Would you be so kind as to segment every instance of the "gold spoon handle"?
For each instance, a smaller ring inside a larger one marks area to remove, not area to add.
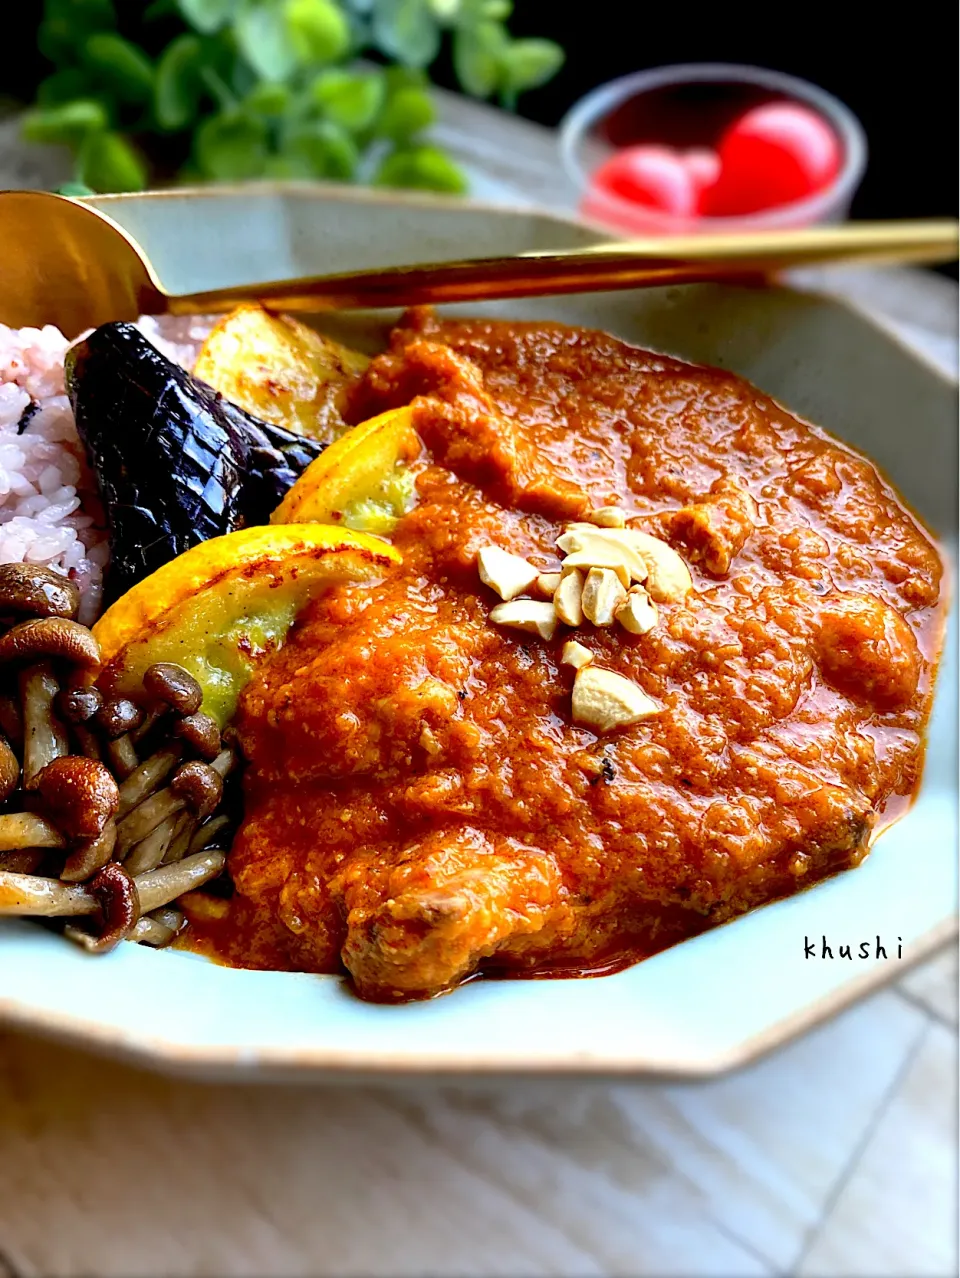
[[[259,300],[279,309],[310,312],[579,293],[749,277],[814,265],[851,264],[938,263],[958,258],[958,222],[950,220],[867,223],[747,233],[620,241],[560,252],[535,252],[508,257],[403,266],[233,287],[168,298],[168,308],[174,315],[227,311],[242,301]]]

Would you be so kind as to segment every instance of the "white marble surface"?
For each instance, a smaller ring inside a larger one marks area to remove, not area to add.
[[[210,1086],[169,1080],[0,1030],[0,1275],[205,1278],[263,1275],[303,1278],[440,1278],[542,1275],[677,1278],[797,1274],[798,1278],[956,1276],[957,956],[953,945],[887,989],[773,1055],[730,1077],[689,1085],[539,1083],[380,1088]],[[549,132],[446,99],[444,129],[493,197],[571,207]],[[859,272],[825,283],[877,312],[944,368],[956,369],[956,289],[948,281],[914,272]],[[19,157],[16,184],[24,183],[51,157]],[[0,126],[0,187],[3,182],[4,131]]]

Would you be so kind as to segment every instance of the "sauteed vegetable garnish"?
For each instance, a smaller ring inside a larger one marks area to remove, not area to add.
[[[104,325],[71,350],[67,360],[67,383],[79,434],[95,470],[111,534],[112,557],[107,580],[107,597],[113,600],[162,565],[198,543],[245,526],[263,524],[300,472],[323,450],[319,442],[254,419],[160,354],[132,323]]]
[[[5,702],[4,733],[0,738],[0,781],[5,810],[0,816],[0,913],[85,918],[84,925],[69,925],[66,934],[92,951],[104,951],[129,938],[160,946],[173,940],[183,921],[182,913],[165,908],[182,894],[221,873],[228,825],[224,780],[234,768],[236,753],[224,747],[216,724],[198,713],[202,691],[194,679],[180,667],[155,665],[145,670],[139,704],[123,698],[109,698],[87,682],[100,671],[101,650],[93,634],[74,620],[75,602],[46,569],[21,565],[0,575],[0,608],[41,615],[14,624],[0,638],[0,664],[19,693]]]
[[[940,557],[930,539],[869,462],[787,413],[738,377],[638,351],[605,334],[553,325],[444,320],[411,311],[371,362],[259,308],[242,308],[210,333],[193,378],[152,350],[132,325],[109,325],[90,336],[72,359],[71,391],[105,496],[123,592],[90,632],[76,624],[70,586],[10,569],[11,627],[0,639],[0,660],[19,672],[0,708],[8,743],[0,752],[0,847],[0,910],[88,918],[67,932],[93,950],[125,938],[189,946],[235,965],[346,973],[361,997],[391,1001],[434,996],[477,974],[549,975],[609,971],[861,861],[879,830],[904,810],[918,784],[943,617]],[[139,442],[128,458],[120,427],[130,419]],[[243,804],[229,792],[244,762]]]

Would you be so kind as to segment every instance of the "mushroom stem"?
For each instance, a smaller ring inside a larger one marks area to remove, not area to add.
[[[172,842],[164,858],[163,864],[172,864],[178,862],[192,850],[191,841],[197,829],[197,820],[189,811],[180,814],[179,823]]]
[[[194,853],[198,852],[209,846],[225,827],[231,825],[231,820],[229,816],[222,814],[210,819],[196,831],[189,844],[189,852]]]
[[[139,760],[129,734],[124,733],[116,738],[107,742],[105,748],[107,759],[114,773],[122,780],[126,779],[138,768]]]
[[[184,808],[186,801],[167,788],[148,798],[118,823],[118,850],[121,857],[159,826],[166,819]]]
[[[33,788],[39,773],[53,760],[68,753],[69,745],[66,731],[55,715],[53,705],[59,686],[50,662],[45,661],[21,671],[20,688],[24,727],[23,785],[27,789]]]
[[[164,866],[136,878],[142,912],[150,912],[201,886],[221,872],[225,863],[225,853],[218,851],[206,851],[185,858],[175,865]]]
[[[168,945],[176,938],[176,932],[157,919],[146,917],[141,917],[127,939],[136,943],[146,944],[155,948],[160,948]]]
[[[57,917],[94,914],[101,908],[97,898],[83,886],[64,884],[58,880],[39,876],[0,871],[0,915],[8,914]],[[225,854],[217,850],[192,855],[175,865],[162,867],[137,877],[134,881],[138,889],[141,912],[151,912],[201,886],[220,873],[225,863]]]
[[[224,779],[231,773],[237,761],[236,753],[228,747],[219,753],[209,766],[215,771]]]
[[[0,852],[4,852],[30,848],[64,848],[65,840],[56,827],[42,818],[33,814],[24,812],[0,815]]]
[[[154,910],[149,917],[153,918],[177,934],[185,923],[185,917],[183,911],[172,905],[167,905]]]
[[[155,869],[163,860],[172,842],[178,826],[180,818],[177,813],[166,818],[149,834],[132,848],[124,861],[124,867],[132,876]]]
[[[20,775],[20,766],[17,757],[6,738],[0,733],[0,802],[5,802],[17,787]]]
[[[23,722],[18,699],[5,693],[0,695],[0,729],[13,745],[18,748],[22,747],[23,737]]]
[[[134,729],[129,734],[134,745],[138,745],[168,712],[168,707],[164,706],[158,709],[151,709],[146,712],[141,723]]]
[[[170,745],[159,750],[136,768],[123,782],[119,789],[120,795],[120,804],[117,815],[120,820],[129,813],[148,797],[153,794],[173,769],[181,757],[180,746]]]
[[[84,756],[98,762],[102,761],[102,751],[96,735],[86,727],[82,725],[74,725],[72,731],[81,752]]]
[[[0,853],[0,871],[5,871],[28,875],[36,873],[44,859],[46,853],[41,849],[29,848]]]
[[[100,908],[97,899],[82,886],[64,884],[58,880],[40,876],[14,873],[0,870],[0,915],[10,914],[53,917],[93,914]]]

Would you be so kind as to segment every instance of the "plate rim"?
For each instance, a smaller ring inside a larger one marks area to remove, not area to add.
[[[514,1058],[507,1062],[498,1057],[439,1058],[435,1055],[391,1057],[388,1052],[360,1063],[357,1056],[331,1048],[258,1049],[255,1053],[233,1047],[201,1046],[179,1043],[152,1035],[127,1035],[121,1030],[61,1013],[38,1010],[11,998],[0,997],[0,1031],[10,1028],[166,1074],[198,1080],[277,1083],[322,1081],[407,1080],[435,1077],[451,1080],[467,1077],[502,1078],[562,1077],[567,1079],[642,1078],[645,1082],[670,1081],[698,1082],[720,1077],[750,1065],[896,981],[960,937],[960,913],[940,921],[915,941],[902,958],[885,960],[799,1010],[777,1020],[729,1050],[694,1061],[680,1060],[649,1066],[641,1059],[594,1062],[565,1052],[551,1057]],[[334,981],[342,977],[321,975],[318,979]]]

